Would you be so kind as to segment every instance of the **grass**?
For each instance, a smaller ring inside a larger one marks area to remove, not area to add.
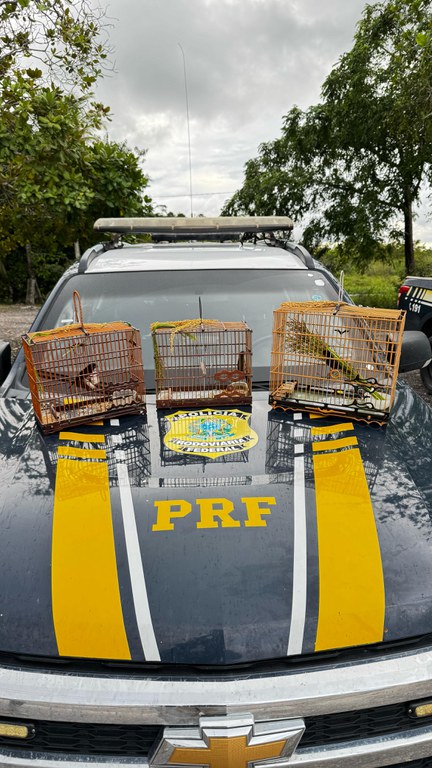
[[[347,257],[341,261],[336,251],[328,251],[322,260],[338,278],[339,270],[343,267],[345,274],[344,286],[356,303],[365,306],[374,306],[388,308],[395,308],[397,303],[398,289],[403,282],[406,275],[402,247],[394,247],[393,256],[384,260],[375,260],[369,263],[363,271],[347,264]],[[432,249],[417,243],[415,247],[415,275],[432,277]]]
[[[397,303],[398,289],[402,282],[399,275],[384,276],[374,275],[364,275],[356,273],[345,275],[344,287],[351,296],[355,303],[365,306],[372,306],[388,308],[395,308]]]

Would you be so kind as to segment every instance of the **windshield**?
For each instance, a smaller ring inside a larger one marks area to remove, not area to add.
[[[150,324],[156,322],[199,318],[199,299],[201,299],[203,318],[230,321],[244,320],[252,330],[253,350],[253,367],[255,380],[267,380],[270,361],[273,312],[283,301],[333,300],[337,298],[335,290],[322,272],[301,270],[235,270],[158,271],[75,275],[66,283],[44,315],[40,328],[46,329],[73,323],[72,290],[79,290],[83,308],[84,322],[107,322],[115,320],[127,321],[141,331],[143,343],[143,357],[147,386],[153,386],[153,352],[150,335]]]

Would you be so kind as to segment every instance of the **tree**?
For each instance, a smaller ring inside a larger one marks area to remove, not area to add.
[[[294,107],[284,119],[282,136],[274,141],[260,144],[258,157],[250,160],[246,163],[244,181],[243,185],[224,206],[223,215],[255,214],[260,215],[290,215],[296,222],[310,215],[322,198],[322,191],[320,171],[321,160],[316,149],[325,139],[318,136],[323,132],[323,116],[321,107],[314,107],[303,113],[298,107]]]
[[[72,245],[82,233],[89,241],[94,218],[106,215],[137,215],[150,207],[150,200],[143,195],[148,182],[140,164],[145,153],[128,149],[125,145],[100,139],[99,131],[106,108],[89,102],[87,98],[65,93],[55,86],[38,85],[36,78],[18,72],[13,78],[5,77],[2,84],[3,102],[0,111],[0,259],[9,274],[21,256],[26,259],[30,302],[33,298],[38,275],[50,283],[62,271],[65,255],[72,256]]]
[[[73,244],[81,235],[85,244],[94,239],[91,235],[94,218],[107,215],[139,215],[151,210],[151,201],[144,193],[148,181],[142,169],[143,151],[130,149],[124,144],[101,139],[102,124],[109,114],[109,108],[93,100],[92,89],[106,62],[109,51],[103,37],[104,19],[90,0],[0,0],[0,274],[9,287],[21,292],[15,276],[27,274],[27,299],[33,302],[38,278],[43,288],[49,288],[73,254]]]
[[[414,271],[413,220],[423,187],[432,181],[432,13],[429,0],[389,0],[366,6],[351,51],[343,55],[322,86],[322,103],[303,112],[295,108],[285,118],[281,139],[261,146],[258,158],[246,165],[245,185],[225,207],[225,212],[255,209],[257,213],[283,212],[308,217],[307,236],[341,241],[363,261],[376,254],[384,239],[404,240],[406,272]],[[403,231],[396,225],[402,216],[404,223]]]
[[[352,50],[344,56],[323,85],[323,96],[331,118],[332,140],[338,151],[332,155],[334,163],[342,156],[340,177],[351,182],[355,202],[374,222],[373,232],[378,234],[380,226],[394,236],[398,234],[392,227],[396,217],[403,216],[404,226],[403,235],[407,273],[414,270],[413,214],[420,197],[422,183],[430,183],[432,176],[432,106],[431,91],[432,73],[431,40],[426,38],[423,31],[432,27],[432,12],[429,0],[396,0],[366,7]],[[340,195],[335,195],[335,202],[340,202]]]
[[[88,91],[96,81],[109,52],[106,40],[100,39],[104,29],[103,13],[87,0],[0,0],[0,78],[18,71],[35,71],[34,66],[41,67],[40,74],[45,76],[50,82],[55,82]]]

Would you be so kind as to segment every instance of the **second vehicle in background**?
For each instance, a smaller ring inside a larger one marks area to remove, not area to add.
[[[398,303],[398,307],[406,311],[406,322],[405,326],[406,330],[419,330],[426,334],[430,341],[432,347],[432,277],[424,277],[408,276],[399,290]],[[427,391],[432,393],[432,362],[431,362],[420,370],[421,379]]]

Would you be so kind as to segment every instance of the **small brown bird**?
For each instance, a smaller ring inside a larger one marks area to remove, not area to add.
[[[84,368],[75,378],[72,382],[72,385],[78,388],[83,388],[88,390],[93,391],[97,389],[100,383],[100,379],[98,369],[96,363],[91,363]]]

